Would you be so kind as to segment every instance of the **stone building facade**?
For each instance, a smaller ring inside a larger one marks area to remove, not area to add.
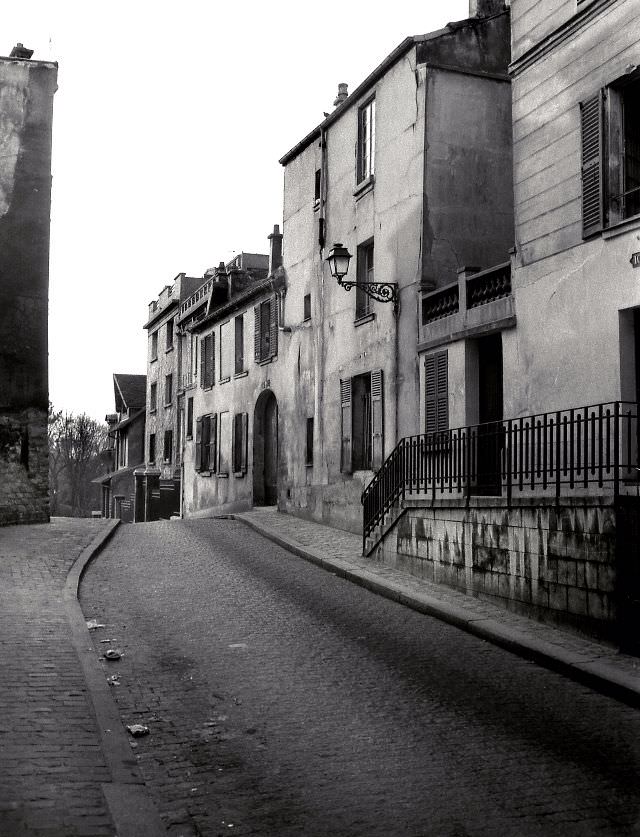
[[[48,296],[52,113],[57,81],[57,64],[30,59],[32,52],[18,44],[9,57],[0,58],[0,277],[0,469],[0,524],[45,522],[49,520],[48,475]]]
[[[458,287],[469,273],[508,263],[513,237],[511,162],[511,96],[509,78],[509,15],[501,3],[481,3],[476,15],[428,35],[407,38],[349,96],[341,89],[334,112],[284,156],[284,267],[287,278],[286,315],[296,325],[283,341],[301,372],[293,378],[306,388],[286,405],[283,420],[288,441],[281,468],[280,504],[281,508],[360,533],[362,525],[361,493],[401,437],[420,432],[425,425],[430,383],[428,369],[437,348],[444,347],[449,402],[439,419],[442,425],[461,420],[474,406],[465,398],[465,343],[514,322],[513,311],[503,302],[480,316],[467,312]],[[346,280],[397,283],[398,306],[373,300],[357,288],[348,293],[331,278],[326,259],[333,242],[343,242],[353,257]],[[313,465],[309,466],[299,451],[305,435],[305,415],[314,417]],[[307,305],[311,312],[308,328],[296,326]],[[457,316],[442,330],[439,320],[454,310]]]

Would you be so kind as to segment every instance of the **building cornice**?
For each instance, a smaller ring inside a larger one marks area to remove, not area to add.
[[[583,8],[558,28],[548,35],[510,64],[509,71],[512,78],[516,77],[525,70],[542,59],[567,40],[575,36],[603,11],[618,2],[620,0],[595,0]]]
[[[162,308],[157,311],[145,324],[143,327],[144,329],[148,329],[165,315],[171,311],[180,304],[178,299],[174,298]]]

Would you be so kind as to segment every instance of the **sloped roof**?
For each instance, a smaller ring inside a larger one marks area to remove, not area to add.
[[[121,413],[133,408],[133,409],[145,407],[146,401],[146,375],[138,375],[114,373],[113,376],[114,384],[115,404],[117,412]]]

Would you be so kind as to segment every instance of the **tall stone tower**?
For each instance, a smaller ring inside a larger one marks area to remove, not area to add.
[[[0,57],[0,524],[44,522],[49,520],[47,420],[48,404],[48,297],[52,121],[53,99],[57,82],[57,63],[31,60],[32,51],[18,44],[8,57]]]

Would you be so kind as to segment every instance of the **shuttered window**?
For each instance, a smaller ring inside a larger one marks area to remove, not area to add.
[[[274,297],[263,302],[254,308],[255,329],[254,334],[254,356],[257,363],[269,360],[277,355],[278,330],[277,301]]]
[[[601,231],[603,227],[603,91],[599,91],[597,95],[581,104],[581,124],[582,158],[581,174],[582,180],[582,200],[583,234],[584,238]]]
[[[371,376],[371,428],[372,432],[371,455],[371,466],[373,470],[378,470],[381,466],[383,461],[383,371],[380,369],[372,371]]]
[[[200,366],[201,378],[201,386],[206,389],[213,386],[215,382],[215,333],[213,332],[201,339],[201,362]]]
[[[217,414],[201,416],[196,421],[195,464],[195,471],[210,471],[215,472],[216,468],[217,452]]]
[[[246,413],[239,413],[234,415],[232,444],[233,450],[233,472],[237,475],[245,475],[247,468],[247,445],[248,423],[248,414]]]
[[[449,426],[448,403],[448,353],[444,351],[425,357],[425,427],[426,433],[442,432],[448,430]]]
[[[209,462],[208,466],[210,471],[215,473],[217,471],[218,451],[218,418],[217,414],[214,414],[209,417]]]
[[[194,466],[196,471],[202,471],[202,430],[203,418],[199,417],[196,421],[196,429],[195,452],[195,461]]]
[[[351,473],[352,469],[352,382],[350,378],[340,381],[341,415],[341,471],[344,473]]]

